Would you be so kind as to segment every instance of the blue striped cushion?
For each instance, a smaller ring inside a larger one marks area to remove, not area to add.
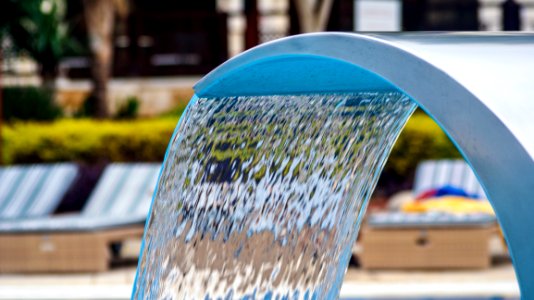
[[[417,168],[414,183],[414,192],[416,195],[428,190],[442,187],[446,185],[450,185],[464,190],[470,194],[476,194],[483,198],[487,198],[482,187],[471,168],[464,160],[429,160],[419,164]]]
[[[432,227],[481,227],[494,225],[496,222],[496,216],[481,213],[473,214],[451,214],[438,212],[416,213],[392,212],[381,212],[379,213],[371,213],[368,219],[368,226],[375,228],[409,228]]]
[[[58,216],[38,218],[25,219],[6,221],[0,220],[0,233],[17,233],[40,232],[67,232],[90,231],[94,231],[141,224],[145,222],[146,216],[111,217],[96,217],[98,216],[85,217],[77,215],[58,215]]]
[[[76,178],[78,174],[78,168],[75,164],[67,163],[51,164],[19,166],[13,166],[0,168],[0,219],[11,219],[40,217],[52,214],[57,208],[64,195]]]
[[[160,163],[138,163],[134,164],[114,163],[107,167],[97,184],[82,212],[82,216],[96,216],[100,217],[111,216],[118,217],[134,215],[148,215],[150,205],[161,165]]]

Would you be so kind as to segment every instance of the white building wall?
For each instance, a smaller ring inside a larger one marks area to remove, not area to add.
[[[522,3],[524,6],[522,13],[522,30],[525,31],[534,31],[534,0],[521,0],[520,3]]]

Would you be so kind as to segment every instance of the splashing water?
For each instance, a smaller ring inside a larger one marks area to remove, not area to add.
[[[240,97],[224,98],[201,98],[191,104],[184,116],[172,141],[158,187],[147,227],[133,298],[144,299],[336,299],[366,205],[387,156],[402,127],[415,108],[415,104],[401,93],[370,93],[357,94]]]

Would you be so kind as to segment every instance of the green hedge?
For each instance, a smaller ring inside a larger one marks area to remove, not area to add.
[[[5,121],[24,120],[29,120],[48,121],[53,120],[61,116],[62,112],[60,108],[54,104],[51,92],[41,87],[25,86],[21,87],[4,87],[1,91],[3,99],[3,117]]]
[[[456,158],[461,157],[459,152],[447,136],[437,124],[432,119],[418,110],[409,120],[396,143],[385,166],[384,173],[391,176],[412,177],[417,165],[421,160],[445,158]]]
[[[97,121],[85,119],[72,120],[62,120],[50,123],[23,122],[15,123],[4,128],[4,163],[9,164],[16,164],[41,162],[74,161],[91,163],[101,161],[162,161],[167,146],[177,122],[177,118],[163,118],[163,119],[128,121]]]
[[[177,121],[176,118],[167,117],[153,120],[122,121],[62,120],[50,123],[20,122],[4,127],[4,150],[5,163],[12,164],[64,161],[92,162],[103,161],[161,161]],[[440,128],[427,116],[421,113],[416,113],[410,120],[399,138],[393,150],[386,166],[385,173],[391,176],[411,176],[418,162],[423,159],[438,158],[459,157],[458,152]]]

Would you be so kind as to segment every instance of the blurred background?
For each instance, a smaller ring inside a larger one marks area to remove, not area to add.
[[[154,169],[158,169],[175,126],[193,93],[192,85],[208,72],[231,57],[259,44],[294,34],[324,31],[364,32],[369,31],[530,31],[534,29],[534,0],[213,0],[191,1],[125,0],[3,0],[0,4],[0,263],[0,299],[38,299],[47,294],[84,292],[89,297],[128,298],[133,280],[144,219],[149,210],[138,195],[150,195],[153,190]],[[341,296],[364,298],[402,296],[404,289],[408,296],[519,297],[506,245],[479,186],[448,174],[465,167],[460,155],[444,133],[424,112],[418,110],[408,123],[391,154],[370,205],[371,212],[420,213],[428,219],[407,226],[393,222],[386,216],[364,225],[362,239],[368,231],[379,230],[380,241],[358,241]],[[444,195],[467,197],[440,202],[438,212],[454,215],[484,214],[490,217],[475,224],[455,223],[435,230],[433,223],[435,207],[425,200]],[[117,197],[134,188],[138,191],[130,197],[139,218],[134,220],[113,214],[113,207],[125,207],[130,200]],[[125,218],[121,226],[96,218],[108,213],[94,209],[105,197],[110,218]],[[412,263],[401,264],[390,259],[396,246],[408,251],[401,260],[414,256]],[[84,252],[69,245],[103,243],[101,248]],[[418,184],[417,177],[441,177],[435,182]],[[398,235],[406,236],[405,244],[387,244]],[[444,246],[429,247],[435,234]],[[120,187],[113,191],[105,182],[113,182]],[[65,230],[76,223],[80,231]],[[33,182],[31,189],[23,185],[24,180]],[[59,186],[53,192],[43,186]],[[447,264],[450,257],[460,258]],[[135,181],[141,174],[147,178]]]

